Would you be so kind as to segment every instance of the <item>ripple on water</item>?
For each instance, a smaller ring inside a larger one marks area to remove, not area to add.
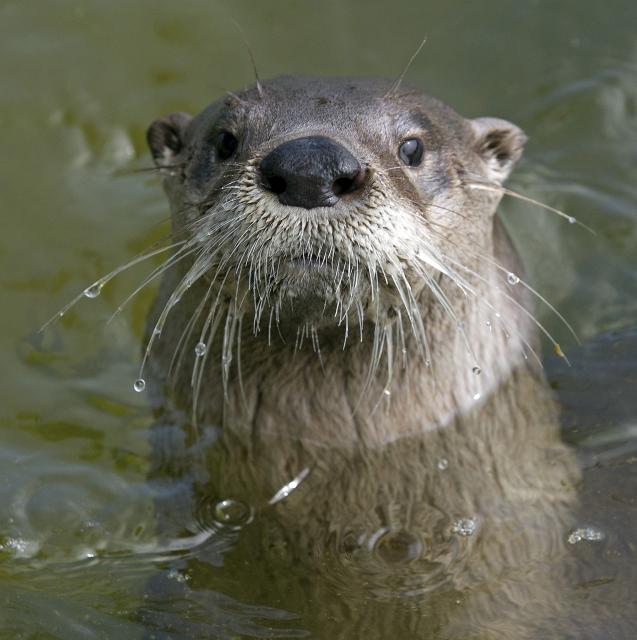
[[[424,550],[424,546],[422,540],[414,533],[402,529],[395,531],[381,531],[381,534],[370,540],[372,544],[372,550],[378,558],[387,564],[403,564],[412,562],[420,558]]]
[[[377,600],[400,600],[421,597],[442,588],[461,570],[467,557],[465,546],[450,530],[451,522],[449,517],[431,506],[422,507],[422,514],[402,513],[397,509],[391,510],[392,525],[378,526],[376,511],[349,523],[342,523],[342,529],[331,534],[327,546],[330,552],[326,553],[324,545],[315,551],[320,554],[324,577],[338,589],[351,589],[353,584]],[[413,521],[420,523],[417,528],[406,524]]]
[[[224,531],[228,532],[233,531],[238,531],[252,522],[254,518],[254,510],[252,506],[238,500],[230,499],[215,500],[213,499],[203,499],[196,510],[195,514],[195,518],[199,526],[204,530]]]
[[[0,487],[0,495],[3,515],[0,533],[0,555],[32,561],[41,566],[79,561],[131,552],[141,543],[154,538],[152,497],[144,485],[124,480],[118,472],[95,474],[91,464],[68,464],[64,470],[47,464],[42,457],[32,457],[30,466],[39,467],[39,477],[33,478],[31,470],[24,469],[21,481],[5,487]]]

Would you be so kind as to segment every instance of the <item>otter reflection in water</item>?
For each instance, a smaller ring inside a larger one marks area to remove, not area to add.
[[[153,122],[147,137],[171,204],[173,253],[156,273],[164,278],[150,320],[142,376],[161,417],[153,435],[153,478],[163,486],[185,486],[194,504],[216,504],[216,522],[239,520],[236,550],[249,564],[236,563],[234,588],[248,602],[277,604],[302,614],[301,626],[324,638],[524,637],[559,614],[560,557],[578,472],[570,453],[560,442],[556,415],[536,358],[538,325],[516,252],[495,213],[504,191],[502,184],[521,155],[526,135],[512,123],[492,118],[465,119],[435,99],[383,80],[282,77],[214,102],[194,119],[179,112]],[[206,545],[182,562],[191,579],[193,618],[184,624],[185,635],[205,634],[206,607],[193,594],[217,578],[205,568]],[[189,506],[168,499],[160,508],[164,534],[169,538],[195,530],[197,517]]]

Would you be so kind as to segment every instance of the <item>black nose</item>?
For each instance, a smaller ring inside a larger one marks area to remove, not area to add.
[[[343,146],[327,137],[311,136],[292,140],[278,146],[261,161],[260,166],[264,187],[278,195],[280,202],[285,205],[301,207],[308,209],[334,206],[342,195],[355,191],[363,185],[366,173],[354,156]]]

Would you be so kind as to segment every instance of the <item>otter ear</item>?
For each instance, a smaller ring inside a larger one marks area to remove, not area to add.
[[[521,129],[508,121],[500,119],[484,117],[475,119],[470,121],[475,137],[475,148],[487,167],[488,178],[500,184],[506,179],[521,156],[527,137]]]
[[[186,128],[192,118],[189,114],[178,112],[155,120],[148,128],[146,134],[148,144],[155,163],[159,167],[169,167],[175,163],[175,159],[183,147],[183,136]]]

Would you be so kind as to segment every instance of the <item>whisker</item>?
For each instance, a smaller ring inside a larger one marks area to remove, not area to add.
[[[197,251],[200,247],[195,244],[194,248],[190,242],[188,246],[183,248],[173,256],[151,272],[142,282],[142,283],[133,290],[116,309],[106,321],[107,326],[121,313],[128,303],[138,295],[143,289],[173,266],[180,262]]]
[[[571,224],[576,224],[582,227],[595,236],[598,234],[592,228],[573,217],[558,209],[528,196],[521,194],[499,185],[483,182],[464,182],[463,184],[469,188],[480,189],[494,192],[509,196],[534,205],[554,213],[566,220]]]
[[[84,297],[94,298],[98,295],[103,287],[112,279],[124,271],[144,261],[173,249],[188,242],[184,240],[172,244],[168,246],[140,254],[92,283],[68,303],[46,322],[42,326],[39,330],[40,333],[61,317]]]
[[[571,325],[561,313],[543,296],[535,289],[521,278],[515,276],[520,284],[545,305],[564,325],[571,334],[578,344],[581,344],[579,338]],[[444,242],[452,245],[460,251],[474,256],[479,259],[483,260],[494,266],[499,270],[509,275],[510,271],[495,260],[480,252],[477,252],[460,245],[449,237],[443,234],[437,233],[438,237]],[[418,258],[423,259],[436,269],[451,277],[454,282],[463,289],[467,287],[467,291],[475,295],[475,291],[470,291],[471,287],[467,282],[456,273],[450,271],[443,263],[445,261],[435,257],[435,262],[419,253]],[[436,224],[431,221],[427,221],[427,225]],[[463,269],[467,269],[462,263],[458,263]],[[439,206],[432,203],[427,203],[433,206]],[[556,342],[556,350],[560,347]],[[436,234],[434,229],[429,230]]]
[[[568,358],[564,355],[559,344],[545,327],[536,319],[534,315],[513,297],[500,287],[493,284],[495,290],[503,295],[509,301],[524,313],[549,340],[553,344],[556,354],[564,358],[566,362],[570,365]],[[474,271],[450,258],[446,258],[453,263],[457,263],[458,267],[470,272],[475,277],[488,284],[490,284],[488,280]],[[487,301],[482,296],[478,299],[496,313],[496,317],[501,317],[501,313]],[[519,337],[524,340],[520,334],[516,332]],[[539,356],[537,361],[540,361]]]

